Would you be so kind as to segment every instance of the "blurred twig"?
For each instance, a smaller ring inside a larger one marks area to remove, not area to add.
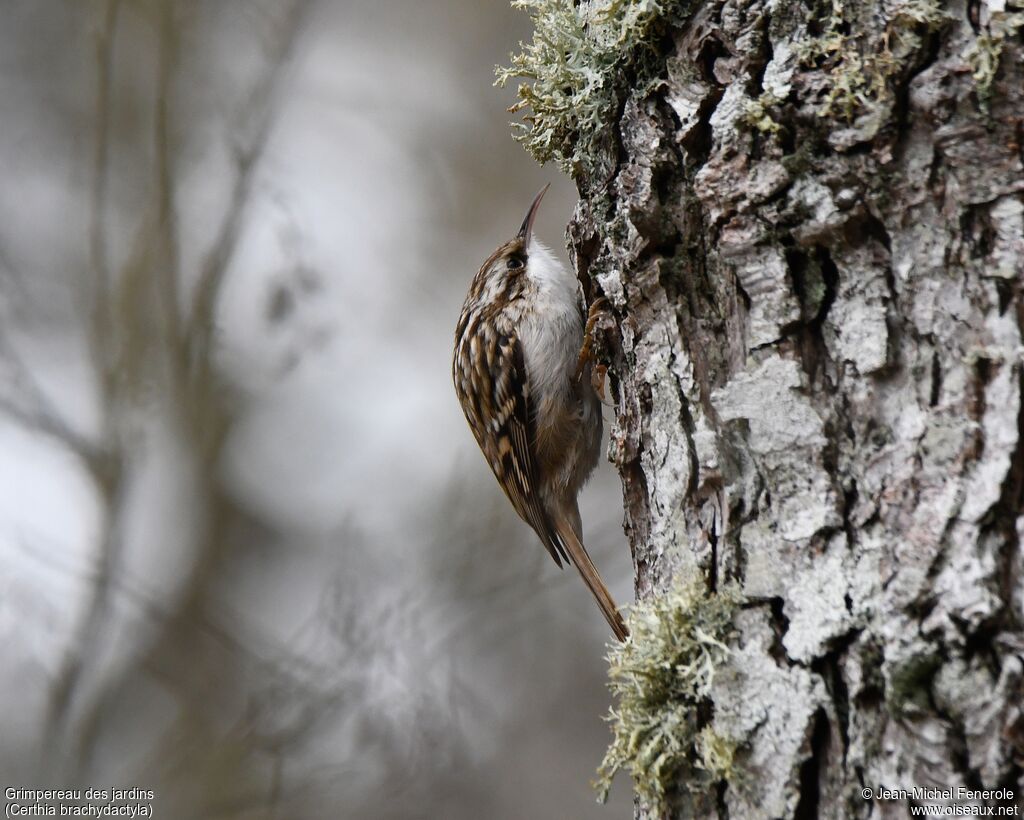
[[[175,18],[175,3],[163,2],[160,7],[157,83],[153,131],[156,160],[156,235],[154,262],[157,269],[158,296],[155,313],[159,323],[164,350],[171,354],[171,362],[177,361],[176,351],[181,343],[179,296],[179,256],[177,234],[177,215],[175,209],[175,164],[172,145],[171,122],[174,99],[174,78],[178,55],[179,38]],[[172,389],[177,392],[177,369],[172,366],[168,375],[172,381]]]
[[[159,3],[156,83],[151,134],[155,163],[148,220],[144,219],[121,271],[111,270],[106,234],[108,216],[107,189],[110,172],[111,111],[120,0],[108,0],[97,45],[96,114],[97,124],[92,176],[90,254],[93,276],[92,346],[103,389],[109,462],[117,469],[107,469],[100,487],[106,508],[105,529],[99,547],[96,576],[78,633],[59,668],[52,693],[47,735],[56,748],[65,745],[72,727],[78,729],[78,760],[83,760],[96,730],[103,689],[83,693],[83,682],[94,658],[104,658],[104,644],[110,639],[114,595],[120,590],[131,483],[137,478],[138,464],[130,470],[131,457],[152,426],[154,412],[180,437],[183,457],[197,468],[188,476],[209,486],[194,489],[202,507],[189,512],[198,519],[179,549],[201,562],[221,541],[234,507],[217,488],[215,465],[229,420],[212,363],[217,297],[234,253],[252,190],[252,180],[270,133],[284,67],[292,53],[307,0],[295,0],[276,35],[275,48],[242,113],[256,125],[237,150],[234,187],[213,246],[199,274],[192,309],[185,319],[179,304],[183,281],[177,237],[175,134],[177,110],[175,93],[182,25],[176,2]],[[190,585],[197,576],[198,567],[192,567]]]
[[[211,366],[210,356],[214,330],[216,303],[231,259],[234,253],[251,194],[255,170],[264,151],[270,134],[282,82],[282,67],[290,61],[300,28],[310,5],[310,0],[294,0],[285,22],[272,45],[270,59],[271,69],[257,85],[243,108],[249,121],[238,130],[242,133],[234,147],[235,180],[229,204],[221,223],[211,251],[207,255],[192,299],[188,337],[189,349],[188,364],[194,372],[205,373]]]
[[[27,428],[52,437],[76,454],[97,480],[104,481],[108,472],[107,453],[101,445],[76,431],[54,404],[19,351],[11,330],[14,325],[13,317],[2,315],[11,312],[9,305],[0,303],[0,361],[6,364],[10,372],[9,387],[0,392],[0,409]],[[4,254],[0,260],[7,272],[4,280],[9,286],[20,278],[11,261]]]
[[[107,0],[102,27],[96,38],[96,99],[95,108],[96,130],[92,172],[89,239],[92,274],[86,301],[90,306],[91,325],[89,331],[91,349],[100,378],[101,391],[104,401],[110,390],[113,377],[109,335],[111,323],[109,250],[106,229],[108,218],[108,196],[111,126],[111,91],[113,71],[113,46],[116,37],[121,0]]]

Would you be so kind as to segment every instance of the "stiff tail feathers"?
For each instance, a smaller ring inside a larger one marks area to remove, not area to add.
[[[576,567],[585,583],[591,592],[608,623],[618,640],[625,641],[630,634],[623,618],[584,546],[566,519],[560,519],[555,522],[556,531],[572,562]]]

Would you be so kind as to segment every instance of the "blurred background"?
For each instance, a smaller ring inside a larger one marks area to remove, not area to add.
[[[16,787],[151,787],[158,818],[613,818],[631,814],[630,783],[622,780],[602,808],[589,785],[606,745],[605,623],[573,569],[560,572],[499,491],[465,424],[449,381],[453,329],[471,276],[490,251],[516,231],[536,190],[552,181],[536,231],[564,256],[563,231],[575,200],[572,185],[553,168],[538,168],[508,134],[513,89],[492,89],[493,70],[529,33],[529,20],[502,0],[7,0],[0,33],[0,783]],[[618,601],[633,600],[617,477],[604,462],[582,499],[587,543]]]

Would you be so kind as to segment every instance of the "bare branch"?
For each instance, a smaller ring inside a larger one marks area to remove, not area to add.
[[[174,162],[170,124],[175,69],[177,60],[178,40],[174,3],[162,3],[159,36],[157,85],[153,136],[156,159],[157,226],[157,252],[154,259],[157,269],[157,282],[159,290],[157,313],[167,350],[176,350],[180,342],[179,273],[177,235],[177,218],[174,208],[175,189]]]
[[[96,140],[94,151],[91,203],[90,252],[97,298],[107,293],[110,276],[106,230],[109,160],[111,89],[113,70],[113,52],[121,0],[107,0],[102,31],[96,36],[97,88],[95,109],[96,123]]]
[[[0,321],[0,363],[5,363],[10,370],[10,380],[11,392],[0,393],[0,409],[25,427],[52,437],[66,446],[82,459],[97,479],[105,474],[107,455],[101,445],[76,432],[55,406],[32,372],[9,333],[10,321]],[[12,274],[8,281],[19,278],[6,258],[0,259]]]
[[[31,401],[29,406],[25,406],[8,396],[0,394],[0,410],[27,428],[44,434],[57,440],[66,446],[82,459],[93,472],[105,460],[103,449],[94,442],[80,435],[66,424],[53,410],[48,402],[42,403],[36,397]]]
[[[254,172],[264,152],[274,118],[285,67],[290,61],[301,25],[310,4],[308,0],[295,0],[286,18],[286,23],[273,46],[266,74],[257,85],[244,108],[252,119],[251,136],[242,139],[235,149],[236,176],[231,198],[212,248],[206,259],[194,294],[189,322],[190,356],[189,366],[203,371],[208,368],[216,304],[225,274],[236,247],[241,227],[251,196]]]
[[[109,251],[107,241],[109,154],[111,115],[111,89],[113,73],[113,58],[121,0],[107,0],[102,29],[96,38],[96,100],[95,104],[96,130],[92,173],[90,243],[90,258],[93,275],[91,283],[92,291],[88,296],[91,307],[90,343],[94,360],[101,375],[105,395],[109,393],[112,374],[110,334],[110,284]]]

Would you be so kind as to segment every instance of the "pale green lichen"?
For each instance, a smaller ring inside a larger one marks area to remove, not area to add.
[[[875,111],[880,105],[890,103],[894,98],[894,80],[904,72],[923,46],[925,34],[939,30],[953,19],[938,0],[905,0],[889,10],[876,38],[864,35],[871,27],[867,20],[859,20],[857,14],[877,14],[876,7],[831,0],[830,11],[822,34],[797,50],[804,65],[817,65],[828,74],[829,85],[820,114],[852,122],[857,116]]]
[[[712,781],[731,780],[735,778],[734,761],[737,745],[735,740],[718,734],[710,725],[704,727],[695,739],[696,764],[699,768],[707,772]]]
[[[974,42],[969,48],[965,56],[972,69],[972,73],[981,107],[984,111],[988,111],[995,79],[1006,39],[1013,36],[1024,27],[1024,12],[1019,11],[1013,12],[1000,11],[994,13],[985,31],[979,33]]]
[[[773,117],[770,112],[771,107],[779,105],[783,101],[770,91],[766,91],[757,98],[748,102],[744,110],[743,121],[751,127],[763,133],[774,134],[781,132],[781,125]]]
[[[624,73],[629,69],[634,87],[640,87],[650,80],[659,55],[655,43],[667,25],[680,16],[692,0],[553,0],[512,0],[513,7],[527,10],[535,27],[532,42],[520,43],[521,53],[512,55],[510,67],[496,67],[497,85],[502,86],[514,78],[525,80],[518,85],[519,100],[509,111],[530,110],[522,122],[513,122],[515,136],[541,164],[554,159],[566,172],[577,172],[588,164],[600,135],[611,125]]]
[[[728,644],[735,634],[733,616],[741,599],[738,587],[730,585],[717,593],[709,593],[700,578],[692,578],[670,589],[666,594],[634,605],[629,617],[630,639],[612,649],[608,657],[610,688],[617,702],[608,715],[614,736],[600,767],[596,784],[600,801],[605,800],[615,773],[623,769],[633,776],[636,792],[649,807],[664,808],[673,789],[684,779],[688,789],[703,790],[718,780],[732,780],[735,743],[700,722],[698,711],[707,705],[716,672],[729,656]]]

